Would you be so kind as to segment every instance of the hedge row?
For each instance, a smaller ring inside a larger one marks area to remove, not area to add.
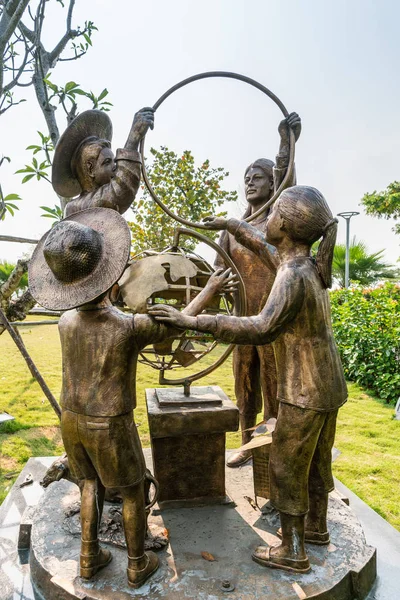
[[[400,285],[391,283],[387,283],[374,289],[353,287],[348,290],[336,290],[331,292],[332,319],[335,337],[341,356],[346,378],[372,390],[376,395],[390,403],[395,403],[400,395]]]

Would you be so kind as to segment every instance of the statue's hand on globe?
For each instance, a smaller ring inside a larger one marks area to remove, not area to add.
[[[181,312],[170,305],[166,304],[158,304],[148,308],[148,314],[155,318],[157,321],[161,321],[174,327],[182,329],[196,329],[197,321],[196,317],[186,315]]]
[[[196,317],[185,314],[185,309],[182,313],[169,304],[157,304],[148,308],[148,313],[158,321],[161,321],[178,328],[185,329],[196,329],[197,321]],[[215,271],[210,277],[205,287],[200,293],[198,298],[207,296],[211,299],[215,294],[220,292],[231,293],[236,290],[238,283],[237,276],[233,274],[230,268],[225,270],[221,268]]]

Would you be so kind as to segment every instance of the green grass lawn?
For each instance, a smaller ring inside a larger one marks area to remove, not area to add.
[[[334,464],[334,472],[337,477],[400,531],[400,505],[398,498],[400,487],[400,422],[393,418],[394,410],[353,384],[349,384],[349,401],[340,411],[335,446],[342,452]],[[16,420],[0,426],[0,502],[4,499],[19,472],[30,456],[58,455],[64,450],[58,426],[58,420],[38,385],[31,377],[26,365],[8,334],[4,333],[0,338],[0,411],[8,411]],[[20,328],[21,335],[34,361],[57,399],[60,391],[61,357],[57,326],[45,325],[40,327]],[[158,372],[139,364],[137,379],[137,390],[138,406],[134,414],[143,445],[149,447],[149,436],[144,396],[145,387],[158,387]],[[234,399],[231,363],[229,359],[219,369],[200,381],[200,385],[219,384],[229,396]],[[239,433],[229,433],[227,437],[227,448],[234,448],[241,444]],[[203,367],[213,362],[208,355],[201,363]]]

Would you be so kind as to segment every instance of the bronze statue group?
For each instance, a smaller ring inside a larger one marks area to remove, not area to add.
[[[250,224],[240,219],[207,218],[208,228],[223,231],[220,243],[234,261],[245,282],[248,299],[246,317],[200,314],[216,292],[235,283],[228,270],[218,269],[202,292],[181,313],[168,304],[151,306],[147,314],[125,314],[111,304],[110,292],[123,274],[130,252],[130,231],[122,214],[131,206],[139,186],[141,158],[138,145],[154,122],[154,111],[146,107],[136,114],[125,147],[113,155],[111,149],[112,125],[107,114],[96,110],[82,113],[71,123],[56,146],[52,179],[55,191],[65,197],[76,197],[66,205],[65,218],[40,240],[29,265],[29,283],[32,295],[43,307],[64,311],[59,323],[62,352],[61,430],[71,472],[81,489],[81,530],[80,576],[88,580],[111,561],[111,553],[98,544],[98,531],[106,488],[117,488],[123,500],[123,520],[128,552],[127,576],[129,585],[137,589],[159,568],[158,555],[144,550],[146,527],[144,483],[145,462],[133,415],[136,404],[135,382],[138,353],[146,346],[176,334],[176,329],[189,329],[212,333],[216,339],[237,344],[233,360],[235,387],[244,444],[264,403],[264,418],[277,417],[270,455],[270,495],[272,505],[280,512],[280,546],[255,548],[252,558],[261,565],[306,574],[311,568],[304,543],[329,544],[327,520],[328,493],[333,489],[331,458],[338,409],[347,399],[347,390],[332,331],[328,292],[337,224],[322,194],[312,187],[293,185],[282,192],[271,208]],[[244,218],[259,209],[278,187],[288,165],[289,127],[298,139],[301,127],[299,116],[294,112],[279,125],[281,144],[276,163],[260,158],[246,169],[245,186],[248,205]],[[236,452],[227,464],[234,469],[250,459],[250,453]],[[316,257],[311,257],[311,245],[321,239]]]

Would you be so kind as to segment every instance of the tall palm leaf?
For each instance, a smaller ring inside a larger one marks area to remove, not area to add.
[[[358,241],[354,236],[350,243],[349,252],[349,280],[358,282],[362,285],[368,285],[379,280],[386,279],[393,279],[398,277],[398,272],[392,268],[393,266],[383,261],[384,250],[369,254],[366,244],[362,241]],[[345,262],[346,248],[345,244],[338,244],[335,246],[332,269],[334,277],[338,282],[341,287],[344,287],[345,277]]]
[[[363,285],[368,285],[377,281],[385,279],[395,279],[399,277],[399,271],[392,267],[394,266],[383,261],[384,250],[369,254],[366,244],[353,237],[350,244],[349,251],[349,277],[350,281],[356,281]],[[345,287],[345,264],[346,248],[345,244],[338,244],[335,246],[332,266],[333,277],[340,287]],[[313,253],[315,254],[319,245],[318,241],[313,247]]]

